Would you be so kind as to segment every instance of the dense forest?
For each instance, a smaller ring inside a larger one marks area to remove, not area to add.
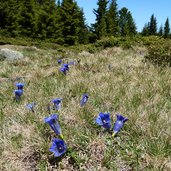
[[[124,36],[133,36],[137,34],[136,24],[130,11],[126,8],[118,9],[117,0],[98,0],[97,3],[98,6],[97,9],[93,9],[93,12],[96,17],[95,23],[91,24],[91,26],[87,25],[83,9],[79,7],[76,1],[72,0],[65,0],[61,1],[51,0],[24,0],[20,1],[16,0],[8,0],[6,1],[0,0],[0,35],[12,37],[28,37],[36,39],[45,40],[49,40],[55,43],[63,45],[64,44],[70,45],[91,43],[95,41],[104,37],[108,37],[115,36],[113,37]],[[163,28],[162,24],[158,30],[156,17],[152,14],[150,21],[146,23],[140,34],[144,36],[153,35],[158,35],[166,38],[170,36],[170,32],[169,19],[167,18]]]

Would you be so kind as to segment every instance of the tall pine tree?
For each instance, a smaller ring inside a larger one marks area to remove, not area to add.
[[[37,37],[43,39],[47,39],[45,38],[56,40],[56,42],[60,42],[61,40],[61,26],[59,22],[60,18],[59,10],[57,7],[55,0],[45,0],[39,4],[38,5],[37,7],[38,15],[36,23],[36,35]]]
[[[63,0],[60,10],[61,20],[60,22],[62,23],[62,32],[64,40],[64,43],[69,45],[73,45],[78,43],[79,42],[80,28],[81,30],[80,23],[80,19],[81,15],[80,11],[81,11],[76,2],[72,0]]]
[[[19,10],[19,17],[17,18],[21,31],[21,33],[22,35],[30,37],[30,36],[34,36],[36,23],[36,5],[34,0],[23,0],[21,3]]]
[[[159,29],[158,35],[161,36],[163,36],[163,26],[161,25]]]
[[[126,29],[127,31],[127,35],[132,36],[136,34],[137,33],[136,30],[137,29],[133,18],[131,12],[129,11],[127,15],[127,29]]]
[[[165,23],[164,30],[164,37],[167,38],[169,37],[170,30],[169,19],[170,18],[167,18]]]
[[[124,7],[125,8],[122,8],[119,12],[119,18],[120,34],[122,36],[131,36],[136,34],[136,26],[131,13],[132,12],[128,11],[128,9]]]
[[[79,30],[78,35],[79,39],[79,43],[83,44],[84,42],[84,44],[88,43],[89,39],[89,35],[88,26],[86,24],[85,18],[84,14],[83,9],[80,9],[79,20]]]
[[[20,34],[21,30],[19,26],[18,19],[20,17],[19,13],[19,9],[21,5],[21,2],[17,2],[17,0],[9,0],[7,1],[0,1],[0,28],[4,30],[6,33],[7,34],[13,37],[18,36]]]
[[[156,35],[157,33],[157,21],[156,16],[155,18],[153,13],[150,19],[149,31],[149,35]]]
[[[97,38],[99,39],[105,36],[106,36],[107,32],[106,17],[107,7],[108,1],[106,0],[98,0],[97,4],[98,6],[98,8],[93,10],[93,11],[96,16],[96,21],[94,25],[93,23],[94,31],[95,33]]]
[[[117,3],[116,1],[118,0],[112,0],[109,6],[109,10],[107,12],[107,20],[106,18],[107,24],[107,35],[111,36],[115,36],[118,35],[119,31],[118,18]]]

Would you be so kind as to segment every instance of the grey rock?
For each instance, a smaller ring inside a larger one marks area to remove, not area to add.
[[[20,52],[12,50],[7,48],[2,48],[4,49],[0,49],[0,61],[7,60],[15,60],[23,58],[23,54]]]

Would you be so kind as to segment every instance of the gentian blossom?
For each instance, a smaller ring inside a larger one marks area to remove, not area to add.
[[[67,69],[65,67],[61,67],[60,70],[62,73],[66,75]]]
[[[34,112],[34,108],[36,105],[36,103],[34,102],[27,104],[26,107],[27,108],[33,112]]]
[[[121,115],[117,114],[116,117],[117,115],[117,119],[114,125],[113,130],[113,136],[117,134],[123,126],[124,124],[128,119],[129,118],[126,118]]]
[[[99,114],[95,121],[97,124],[105,128],[106,129],[110,129],[111,125],[111,123],[109,122],[111,122],[110,118],[110,114],[108,113],[99,113]]]
[[[75,61],[71,61],[70,60],[69,65],[74,65],[75,63]]]
[[[15,85],[17,86],[18,90],[23,90],[24,86],[24,84],[22,83],[16,83]]]
[[[23,90],[19,89],[20,90],[14,90],[15,98],[16,100],[20,100],[22,93],[23,95]]]
[[[55,138],[52,140],[52,145],[49,150],[50,152],[54,153],[55,158],[56,157],[59,157],[65,153],[67,149],[67,145],[65,144],[64,140],[59,139]]]
[[[61,64],[62,62],[62,60],[60,59],[56,61],[58,62],[56,63]]]
[[[82,98],[80,102],[81,107],[85,105],[87,102],[89,97],[88,94],[84,94],[83,93]]]
[[[65,68],[68,72],[69,70],[69,66],[66,62],[64,65],[63,63],[63,68]]]
[[[53,99],[51,102],[54,104],[53,109],[56,110],[60,110],[61,108],[61,103],[63,99],[61,98],[55,98],[57,99]]]
[[[53,114],[50,116],[45,118],[44,121],[45,123],[49,124],[49,125],[51,128],[56,134],[61,136],[62,138],[62,132],[60,126],[58,122],[58,115],[57,114]]]

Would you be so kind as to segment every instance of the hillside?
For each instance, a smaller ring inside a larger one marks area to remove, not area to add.
[[[0,125],[1,129],[0,140],[0,170],[4,171],[59,170],[84,170],[88,171],[99,170],[103,171],[108,170],[128,171],[129,170],[162,170],[171,169],[171,138],[170,134],[171,130],[171,68],[167,68],[156,67],[148,63],[144,62],[143,58],[146,53],[146,49],[137,47],[127,50],[118,47],[106,49],[92,54],[85,51],[78,53],[68,50],[62,56],[62,61],[67,62],[75,61],[75,64],[70,66],[69,70],[66,75],[59,71],[60,66],[57,62],[60,56],[56,50],[46,50],[28,47],[6,45],[6,47],[23,52],[24,58],[17,61],[0,61]],[[53,113],[59,114],[59,121],[65,141],[67,145],[67,151],[62,158],[54,158],[53,154],[48,151],[51,145],[51,141],[56,135],[50,128],[48,124],[44,123],[44,118]],[[100,112],[109,112],[111,116],[112,124],[116,121],[116,114],[119,113],[128,118],[128,120],[118,134],[113,138],[112,133],[105,130],[95,123],[95,119]],[[48,111],[47,107],[50,101],[55,98],[63,98],[61,111]],[[25,83],[24,92],[20,100],[16,102],[14,99],[15,82],[21,82]],[[89,97],[87,104],[80,108],[80,100],[83,93],[88,93]],[[36,101],[35,112],[30,111],[26,108],[26,104]]]

